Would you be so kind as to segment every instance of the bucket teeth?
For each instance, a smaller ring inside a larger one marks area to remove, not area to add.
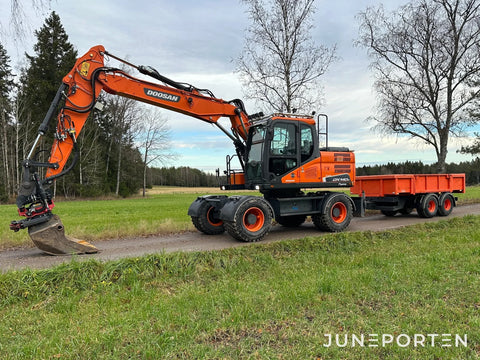
[[[30,226],[28,229],[29,236],[37,247],[44,252],[51,255],[76,254],[86,254],[97,253],[98,249],[94,246],[86,241],[75,239],[65,235],[63,224],[58,216],[59,215],[53,215],[51,219],[39,225]]]

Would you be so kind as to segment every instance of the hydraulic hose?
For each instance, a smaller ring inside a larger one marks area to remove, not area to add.
[[[47,184],[51,184],[53,180],[54,180],[65,175],[72,170],[78,161],[80,156],[80,152],[77,144],[75,140],[72,135],[73,143],[73,148],[75,152],[71,163],[68,168],[67,168],[63,170],[59,173],[51,176],[42,180],[41,183],[42,185]]]

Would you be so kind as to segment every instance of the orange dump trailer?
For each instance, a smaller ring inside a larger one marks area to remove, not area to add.
[[[446,216],[450,214],[456,204],[457,198],[452,195],[454,193],[465,193],[465,174],[424,174],[418,175],[406,174],[402,175],[357,176],[354,185],[350,190],[352,194],[361,195],[357,198],[353,198],[356,204],[357,208],[372,209],[380,210],[385,216],[394,216],[399,213],[404,214],[410,214],[415,208],[420,217]]]

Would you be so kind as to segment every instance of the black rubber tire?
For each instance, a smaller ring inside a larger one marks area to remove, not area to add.
[[[234,219],[233,221],[225,221],[225,229],[235,239],[246,242],[255,242],[260,241],[263,237],[267,235],[271,228],[273,217],[273,213],[269,204],[262,197],[252,197],[245,201],[241,202],[235,210]]]
[[[399,210],[399,212],[403,215],[408,215],[412,213],[413,209],[412,207],[404,207],[404,208]]]
[[[397,213],[396,209],[395,211],[389,210],[381,210],[381,213],[386,216],[389,217],[394,217]]]
[[[438,201],[438,210],[437,215],[440,216],[448,216],[452,212],[453,208],[455,205],[455,200],[452,194],[450,193],[442,193]]]
[[[331,193],[325,197],[324,201],[325,203],[325,209],[324,213],[313,215],[312,220],[314,224],[319,230],[331,232],[340,232],[347,228],[350,223],[353,216],[353,206],[348,196],[342,193]]]
[[[277,223],[285,227],[297,227],[303,224],[306,220],[306,215],[293,215],[291,216],[281,216],[275,219]]]
[[[416,207],[418,215],[423,218],[429,218],[433,217],[437,214],[439,206],[438,205],[438,196],[432,193],[430,193],[422,196],[418,202],[417,206]]]
[[[218,235],[224,233],[225,229],[224,222],[220,220],[215,218],[213,215],[214,206],[207,201],[203,201],[199,209],[200,216],[191,216],[192,222],[196,229],[208,235]]]

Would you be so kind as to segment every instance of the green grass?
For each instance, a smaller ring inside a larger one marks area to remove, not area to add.
[[[178,192],[153,195],[145,198],[137,198],[106,200],[95,200],[61,201],[57,202],[53,212],[59,215],[66,229],[66,234],[81,239],[89,241],[94,240],[179,232],[194,229],[187,211],[191,203],[198,197],[208,193],[195,193],[191,191],[183,193]],[[13,232],[9,230],[10,220],[19,219],[15,205],[2,205],[0,209],[0,217],[5,220],[0,228],[0,249],[15,246],[30,245],[31,242],[26,231]],[[210,194],[221,194],[220,190],[212,188]],[[252,195],[259,194],[254,192],[247,192]],[[231,195],[233,194],[223,192],[223,194]]]
[[[161,359],[478,359],[480,353],[480,216],[468,217],[383,232],[343,233],[211,252],[162,254],[107,263],[90,262],[74,262],[47,270],[0,273],[0,358],[5,359]],[[468,334],[468,346],[444,348],[427,346],[402,348],[398,346],[354,348],[324,347],[326,334],[373,334]]]
[[[466,188],[466,192],[463,194],[455,194],[459,199],[459,203],[462,204],[476,203],[480,202],[480,185],[475,185],[477,186],[470,186]]]
[[[183,192],[178,192],[178,188],[172,188],[172,192],[152,195],[145,198],[138,198],[107,200],[95,200],[61,201],[57,202],[53,212],[59,215],[65,226],[66,234],[87,241],[157,234],[171,233],[194,230],[193,226],[187,212],[190,205],[197,197],[209,192],[192,193],[191,189],[187,189]],[[0,210],[0,217],[4,219],[0,228],[0,249],[18,246],[33,246],[26,231],[13,232],[8,229],[10,221],[19,218],[15,205],[1,205]],[[459,204],[466,204],[480,201],[480,186],[468,187],[465,194],[455,194],[459,199]],[[234,195],[229,192],[222,192],[216,189],[211,189],[209,193],[213,194]],[[242,194],[259,195],[255,192],[243,192]]]

